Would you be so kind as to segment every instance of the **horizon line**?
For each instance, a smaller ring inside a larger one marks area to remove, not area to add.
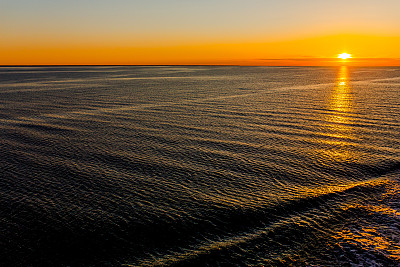
[[[72,67],[77,66],[77,67],[82,66],[82,67],[86,66],[90,67],[91,66],[123,66],[236,66],[241,67],[239,66],[248,67],[338,67],[342,66],[355,67],[400,67],[400,63],[399,65],[353,65],[349,62],[344,63],[338,62],[337,64],[327,65],[257,65],[235,64],[15,64],[1,65],[0,63],[0,68],[7,67],[64,67],[62,66],[68,67],[68,66]]]

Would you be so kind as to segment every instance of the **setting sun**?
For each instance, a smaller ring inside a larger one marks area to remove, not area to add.
[[[345,59],[352,58],[351,54],[345,53],[341,53],[343,54],[339,54],[338,57],[338,58],[343,59]]]

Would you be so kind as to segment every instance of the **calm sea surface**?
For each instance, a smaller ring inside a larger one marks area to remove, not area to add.
[[[398,266],[400,258],[400,68],[305,67],[0,67],[0,266],[149,266],[160,265],[188,266],[321,265],[325,266],[356,265]]]

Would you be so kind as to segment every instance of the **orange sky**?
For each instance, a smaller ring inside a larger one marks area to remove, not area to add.
[[[148,2],[115,0],[111,6],[110,1],[100,0],[95,3],[88,0],[67,2],[38,0],[35,5],[26,0],[4,0],[5,4],[0,11],[0,28],[2,35],[0,45],[0,65],[157,65],[194,65],[199,64],[214,65],[299,65],[324,66],[329,65],[400,66],[400,15],[400,1],[388,0],[384,3],[376,0],[355,0],[351,2],[342,0],[321,2],[308,0],[300,1],[292,0],[272,1],[249,0],[249,2],[220,0],[200,2],[172,0],[167,4],[159,0],[149,0]],[[345,61],[337,59],[337,55],[344,52],[352,54],[353,58]]]
[[[25,46],[16,44],[11,47],[0,45],[0,57],[3,65],[37,65],[67,64],[88,65],[92,64],[105,65],[123,65],[128,64],[147,65],[201,64],[256,65],[268,65],[285,66],[300,65],[313,66],[342,65],[344,61],[336,58],[338,53],[347,52],[352,54],[353,58],[346,60],[344,64],[361,66],[370,65],[383,65],[396,66],[400,65],[400,37],[386,36],[352,35],[333,35],[327,36],[262,43],[237,43],[203,44],[173,45],[126,46],[109,44],[98,44],[88,45],[66,44],[54,46],[50,45],[36,44]]]

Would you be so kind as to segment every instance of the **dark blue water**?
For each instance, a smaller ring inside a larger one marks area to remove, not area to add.
[[[400,68],[224,67],[4,67],[0,68],[0,266],[167,266],[222,266],[286,265],[313,266],[368,265],[397,266],[400,262]]]

